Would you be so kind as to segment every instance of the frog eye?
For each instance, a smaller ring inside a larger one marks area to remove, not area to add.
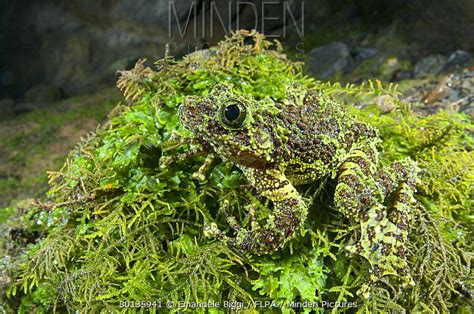
[[[240,103],[233,103],[227,104],[221,106],[219,115],[222,122],[225,126],[231,129],[237,129],[242,127],[246,121],[247,115],[247,110],[245,106]]]

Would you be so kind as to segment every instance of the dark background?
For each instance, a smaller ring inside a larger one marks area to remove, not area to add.
[[[44,103],[75,95],[93,92],[114,84],[117,69],[130,68],[139,57],[154,61],[164,56],[166,42],[170,44],[171,53],[178,57],[199,48],[216,44],[230,28],[235,30],[238,18],[241,28],[256,29],[285,42],[287,51],[308,62],[309,70],[319,78],[326,79],[336,72],[348,73],[353,71],[363,59],[379,56],[396,56],[402,65],[402,78],[413,77],[413,68],[420,59],[432,55],[440,55],[447,58],[458,49],[471,54],[474,48],[474,0],[434,1],[385,0],[287,1],[253,1],[254,6],[237,1],[185,0],[35,0],[1,0],[0,28],[0,107],[3,116],[14,115],[40,107]],[[314,52],[314,48],[332,44],[328,50]],[[324,69],[328,62],[337,62],[336,69]],[[401,79],[390,73],[381,79],[394,80]],[[342,58],[326,61],[328,55]],[[187,25],[185,36],[180,34]],[[383,60],[379,60],[378,67],[383,66]],[[223,19],[225,31],[218,17]],[[305,25],[301,35],[301,23]],[[359,80],[360,76],[348,79]],[[465,55],[459,61],[465,62]]]

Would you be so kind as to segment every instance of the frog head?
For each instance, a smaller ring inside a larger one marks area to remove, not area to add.
[[[273,162],[273,155],[274,147],[272,135],[271,116],[275,114],[275,110],[269,111],[267,102],[258,101],[252,97],[246,97],[236,94],[231,85],[224,84],[217,84],[207,96],[189,96],[179,108],[179,114],[181,122],[185,127],[211,145],[217,154],[239,165],[258,168],[267,166]]]

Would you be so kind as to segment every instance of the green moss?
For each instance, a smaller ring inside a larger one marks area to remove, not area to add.
[[[365,86],[346,86],[317,82],[301,74],[301,65],[293,63],[260,35],[240,32],[225,40],[208,54],[197,53],[178,61],[167,58],[156,63],[156,69],[146,68],[140,61],[133,70],[123,72],[118,84],[132,104],[120,104],[112,111],[110,121],[76,147],[61,170],[50,174],[49,201],[29,208],[21,223],[24,229],[40,233],[39,239],[23,248],[16,263],[4,263],[3,270],[9,279],[0,299],[4,309],[18,308],[26,312],[49,312],[53,310],[120,311],[120,301],[154,300],[169,301],[241,301],[257,309],[261,301],[273,301],[284,305],[283,312],[294,311],[286,305],[293,301],[350,301],[356,303],[360,311],[395,310],[419,311],[423,310],[458,311],[469,308],[467,281],[469,274],[468,249],[471,244],[473,155],[472,122],[462,115],[441,113],[428,117],[416,117],[397,97],[393,86],[385,88],[375,81]],[[348,106],[351,111],[379,128],[384,142],[384,158],[386,162],[408,156],[416,160],[422,169],[422,181],[416,196],[420,204],[413,209],[408,256],[412,275],[417,281],[416,289],[403,289],[397,277],[387,277],[373,292],[370,300],[362,300],[354,294],[368,279],[369,262],[357,257],[348,258],[345,248],[357,230],[330,207],[333,184],[328,181],[300,187],[300,191],[311,204],[310,218],[304,231],[289,247],[270,256],[237,255],[223,243],[204,237],[203,226],[213,221],[225,232],[232,232],[219,208],[223,201],[230,201],[232,214],[245,224],[249,223],[246,204],[254,204],[263,215],[268,211],[267,203],[240,186],[247,184],[233,164],[222,162],[215,165],[204,183],[199,183],[191,178],[203,161],[203,157],[180,159],[164,170],[159,167],[159,157],[176,155],[187,150],[187,145],[176,140],[176,135],[187,136],[177,117],[177,107],[187,95],[208,93],[213,84],[223,81],[233,82],[239,92],[260,98],[271,96],[277,99],[284,97],[285,86],[294,82],[317,89],[333,97],[341,97],[350,102],[360,98],[369,99],[380,94],[389,94],[400,109],[387,115],[380,115],[374,106],[362,110]],[[246,37],[252,37],[253,45],[245,44]]]
[[[351,81],[357,81],[362,79],[373,78],[377,76],[380,70],[380,63],[381,61],[377,58],[370,58],[364,60],[350,73]]]
[[[400,85],[399,86],[398,90],[403,93],[415,87],[415,86],[422,85],[428,82],[429,82],[430,78],[425,78],[421,79],[409,79],[403,80],[398,83]]]

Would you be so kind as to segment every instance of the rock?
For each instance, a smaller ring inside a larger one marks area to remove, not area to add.
[[[125,15],[136,21],[136,22],[154,26],[158,25],[165,28],[169,26],[176,27],[177,23],[186,22],[189,11],[193,9],[193,1],[195,6],[197,5],[197,1],[189,0],[172,1],[164,0],[136,0],[132,1],[128,0],[119,0],[115,9]]]
[[[434,104],[438,102],[441,102],[446,99],[449,95],[451,91],[450,86],[452,86],[452,76],[444,76],[442,77],[437,82],[435,86],[422,98],[424,104],[430,105]]]
[[[386,56],[380,54],[371,58],[367,58],[356,63],[356,66],[350,74],[351,80],[354,82],[362,82],[370,78],[380,78],[380,70],[381,66],[385,60]]]
[[[4,99],[0,99],[0,108],[4,108],[11,107],[14,105],[14,101],[10,98],[2,98]]]
[[[422,59],[416,63],[414,69],[414,74],[413,72],[415,78],[420,78],[425,77],[431,75],[435,75],[439,73],[446,65],[448,61],[448,58],[442,55],[436,54],[438,55],[432,55]]]
[[[25,97],[26,102],[32,102],[30,103],[41,102],[52,102],[60,99],[62,95],[60,88],[52,85],[41,84],[35,86],[26,92]]]
[[[45,107],[45,103],[31,102],[20,102],[16,104],[13,111],[13,114],[17,115],[27,113],[35,110],[40,109]]]
[[[392,96],[388,95],[380,95],[382,96],[378,96],[376,99],[377,106],[381,114],[386,114],[396,109],[396,106]]]
[[[309,71],[316,75],[317,78],[326,79],[336,74],[350,71],[354,65],[354,62],[350,54],[348,47],[343,42],[334,42],[328,45],[315,48],[309,52],[309,58],[308,67]]]
[[[401,70],[402,66],[398,58],[394,57],[388,57],[383,63],[380,68],[380,71],[381,77],[385,79],[389,79],[393,77],[395,73],[399,72]]]
[[[469,61],[470,57],[469,53],[465,51],[461,50],[457,50],[450,55],[448,60],[442,71],[447,71],[452,69],[463,64],[464,64]]]
[[[379,52],[377,49],[373,48],[358,47],[353,50],[352,55],[354,59],[355,62],[358,63],[362,61],[373,57],[380,53]]]
[[[58,1],[49,0],[39,1],[6,1],[0,12],[0,47],[7,47],[1,55],[0,82],[5,94],[15,98],[20,98],[33,86],[40,84],[48,84],[60,87],[65,94],[72,95],[93,91],[102,83],[110,83],[116,65],[127,63],[128,59],[146,58],[151,61],[163,58],[165,51],[165,45],[169,43],[171,55],[180,57],[193,50],[197,46],[200,50],[207,44],[212,46],[229,32],[229,28],[256,29],[276,36],[286,34],[285,21],[288,27],[296,24],[301,28],[299,21],[302,13],[301,1],[287,1],[283,7],[275,1],[260,0],[256,1],[206,1],[184,0],[177,1],[163,0],[127,0],[105,1],[88,0]]]
[[[0,69],[0,86],[5,87],[7,87],[13,85],[15,81],[15,76],[13,72],[9,71],[1,71]]]
[[[402,69],[400,70],[394,74],[392,81],[397,82],[404,80],[412,79],[413,78],[413,74],[409,69],[405,69],[405,70]]]
[[[411,71],[412,67],[410,62],[406,60],[402,60],[397,58],[393,56],[385,56],[379,70],[378,78],[384,81],[397,81],[411,77]]]
[[[424,106],[417,107],[417,111],[422,114],[431,114],[442,109],[449,112],[464,112],[474,118],[474,70],[466,69],[460,73],[453,73],[438,77],[438,80],[423,81],[421,85],[417,85],[405,92],[404,100],[413,103],[420,103]]]
[[[14,111],[14,105],[15,107],[14,101],[10,98],[5,98],[0,100],[0,119],[10,116]]]
[[[468,0],[432,1],[422,0],[420,1],[404,1],[406,6],[403,10],[404,14],[401,33],[408,42],[416,43],[417,48],[422,52],[441,52],[452,51],[459,48],[460,44],[465,50],[470,51],[474,50],[474,28],[473,24],[474,18],[474,1]]]

